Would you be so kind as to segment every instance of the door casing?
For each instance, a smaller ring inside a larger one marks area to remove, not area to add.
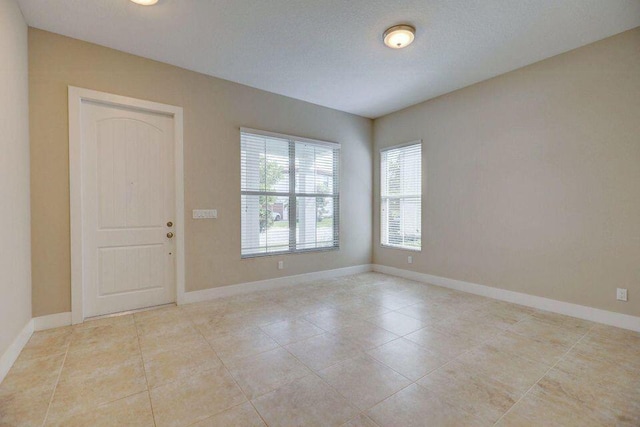
[[[184,302],[185,286],[185,247],[184,182],[183,131],[183,108],[179,107],[81,88],[68,86],[69,128],[69,167],[70,189],[70,223],[71,253],[71,298],[72,324],[83,323],[85,316],[84,310],[83,265],[82,205],[82,124],[81,119],[82,103],[87,101],[106,105],[123,107],[141,111],[164,114],[171,116],[174,122],[174,146],[175,210],[176,214],[175,223],[176,255],[176,297],[178,305]]]

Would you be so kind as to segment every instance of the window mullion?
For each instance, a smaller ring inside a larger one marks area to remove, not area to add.
[[[402,197],[399,197],[400,217],[400,235],[402,240],[401,241],[402,246],[406,246],[405,235],[405,209],[404,197],[400,196]]]
[[[296,222],[297,212],[296,214],[297,203],[295,193],[296,184],[295,177],[296,176],[295,171],[296,166],[295,161],[295,141],[289,139],[289,249],[292,253],[296,250],[297,239],[296,232]]]
[[[335,150],[334,149],[333,156],[333,200],[333,246],[339,246],[340,209],[339,191],[340,181],[340,175],[339,160],[340,152]]]

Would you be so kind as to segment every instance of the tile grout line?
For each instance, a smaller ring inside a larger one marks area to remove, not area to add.
[[[133,392],[133,393],[122,396],[112,400],[109,400],[92,407],[94,409],[122,400],[126,399],[132,396],[142,393],[141,391]],[[57,388],[61,377],[62,369],[66,361],[71,345],[71,340],[67,346],[67,349],[63,360],[63,364],[57,379],[56,384],[54,388],[54,395]],[[54,397],[55,396],[52,394],[47,412],[45,416],[45,423],[48,416],[50,407]],[[108,316],[102,318],[108,318],[119,317],[121,316]],[[141,356],[141,360],[143,363],[143,372],[144,370],[144,361]],[[84,413],[87,411],[82,411],[79,413]],[[82,330],[92,329],[91,328],[87,328]],[[134,328],[135,326],[135,319],[134,321]],[[146,377],[146,371],[145,373],[145,379]],[[149,392],[148,388],[146,392]],[[136,333],[137,335],[137,328]],[[154,424],[155,426],[155,419]],[[138,342],[139,345],[139,339]]]
[[[263,329],[263,326],[268,326],[271,324],[277,323],[281,321],[292,320],[292,319],[280,319],[280,320],[272,322],[268,324],[260,325],[256,325],[257,328],[268,336],[275,341],[278,346],[289,354],[296,360],[308,369],[309,369],[310,373],[300,378],[303,378],[313,374],[317,378],[324,384],[335,392],[339,395],[345,398],[350,405],[359,410],[358,414],[365,414],[366,410],[362,411],[356,406],[345,396],[328,383],[320,376],[318,372],[311,367],[306,364],[295,355],[282,345],[273,338],[268,332]],[[338,304],[328,303],[330,307],[317,310],[294,317],[293,320],[297,319],[301,319],[308,322],[323,331],[325,331],[321,333],[310,337],[303,338],[305,339],[294,341],[297,342],[302,341],[313,338],[319,335],[326,334],[336,336],[333,329],[331,330],[327,330],[310,321],[306,319],[306,316],[317,312],[326,310],[331,309],[337,310],[346,313],[340,309]],[[222,359],[220,358],[221,362],[236,384],[245,395],[248,401],[256,411],[265,424],[269,425],[264,419],[253,403],[244,392],[235,379]],[[361,355],[366,355],[372,357],[366,352],[369,351],[404,337],[404,335],[398,335],[396,339],[391,340],[386,343],[384,343],[370,349],[361,350]],[[186,317],[188,317],[191,322],[195,326],[197,331],[201,335],[216,354],[217,354],[209,342],[199,329],[198,329],[190,315]],[[398,312],[396,311],[416,304],[409,304],[405,306],[395,309],[396,310],[385,307],[378,304],[372,303],[373,305],[377,305],[384,308],[388,309],[389,313]],[[359,316],[353,316],[362,322],[368,323],[376,327],[380,327],[380,326],[366,320],[370,317],[375,317],[370,315],[368,318],[362,318]],[[375,361],[388,368],[399,375],[406,377],[392,368],[374,358]],[[337,362],[323,369],[326,369],[341,363],[351,358],[348,358]],[[397,391],[402,391],[407,387],[417,382],[420,379],[413,381],[406,386]],[[272,350],[267,350],[256,354],[255,356],[259,355]],[[361,299],[364,298],[357,294],[353,294],[356,297]],[[265,395],[274,391],[278,389],[277,388],[266,393],[262,394]],[[470,308],[464,312],[471,311],[474,309]],[[321,300],[317,300],[321,303],[324,302]],[[387,398],[397,393],[397,392],[387,397]],[[489,302],[484,302],[486,303],[480,305],[486,304]],[[406,378],[410,381],[412,379]],[[491,337],[486,340],[492,339]],[[290,384],[290,382],[284,385]],[[437,367],[434,371],[438,369]],[[441,319],[444,321],[445,319]],[[295,380],[299,380],[299,378]]]
[[[485,344],[497,336],[499,334],[496,334],[482,341],[452,358],[442,365],[436,368],[414,381],[410,379],[411,383],[383,399],[382,401],[362,412],[364,413],[383,401],[386,400],[413,385],[421,387],[417,382],[448,365],[464,355]],[[380,361],[374,357],[375,360],[397,373],[403,376],[404,375]],[[380,346],[374,348],[378,348],[391,342],[396,341],[399,339],[406,339],[405,336],[401,336]],[[427,349],[410,340],[406,340],[427,351]],[[518,323],[532,316],[528,314],[517,322]],[[436,398],[441,399],[437,395]]]
[[[251,326],[261,331],[275,341],[276,347],[272,349],[263,351],[247,357],[253,357],[263,353],[277,349],[281,349],[285,351],[301,364],[309,369],[309,373],[301,377],[288,382],[271,390],[266,393],[262,394],[256,398],[272,392],[285,385],[310,375],[315,375],[321,382],[341,396],[345,397],[346,401],[352,406],[358,409],[355,405],[351,403],[349,398],[338,391],[321,377],[319,373],[322,369],[316,371],[308,366],[281,344],[274,339],[263,327],[283,321],[288,321],[299,319],[308,322],[323,332],[293,342],[298,342],[313,338],[318,335],[327,334],[337,336],[339,328],[328,330],[318,326],[312,322],[306,320],[306,316],[323,310],[334,309],[341,312],[349,314],[349,312],[341,310],[341,305],[334,305],[327,303],[329,307],[311,311],[302,315],[275,320],[264,324],[257,324]],[[559,357],[532,386],[527,389],[498,419],[494,425],[500,422],[522,401],[531,396],[532,390],[554,369],[564,360],[567,360],[567,356],[587,337],[592,334],[597,325],[591,325],[582,336]],[[415,384],[420,387],[417,383],[422,379],[438,371],[467,354],[484,345],[490,342],[506,331],[510,330],[510,328],[500,328],[502,331],[492,335],[472,346],[468,349],[451,358],[441,365],[414,381],[409,380],[409,384],[365,410],[360,410],[357,414],[367,417],[366,412],[367,411],[381,402]],[[264,423],[268,425],[251,400],[240,386],[225,363],[218,355],[212,344],[201,331],[193,319],[198,317],[194,314],[193,317],[185,310],[181,310],[198,333],[207,343],[216,356],[220,360],[221,364],[245,397],[246,401],[232,406],[205,418],[206,419],[213,417],[224,412],[242,405],[248,401]],[[64,371],[66,366],[66,360],[70,351],[70,346],[73,341],[73,329],[70,334],[70,338],[65,347],[64,356],[56,378],[45,414],[42,425],[46,425],[59,384],[61,380],[61,375]],[[132,316],[136,330],[137,341],[141,359],[143,363],[143,368],[148,396],[155,425],[156,421],[150,394],[151,390],[149,386],[145,363],[141,348],[141,336],[135,316]],[[453,319],[465,313],[470,313],[474,311],[483,310],[492,300],[492,298],[473,308],[469,307],[462,310],[456,315],[452,315],[441,319],[434,324],[445,324],[449,319]],[[399,335],[395,338],[385,343],[380,344],[369,349],[360,349],[360,356],[365,355],[371,357],[368,352],[402,338],[429,352],[429,349],[418,344],[405,337],[417,331],[413,331],[403,335]],[[421,323],[421,319],[413,316],[399,312],[408,307],[419,305],[422,303],[414,303],[394,309],[389,309],[388,313],[398,313],[413,319]],[[512,326],[528,319],[534,319],[547,324],[554,324],[548,322],[543,319],[536,319],[535,312],[527,314],[521,319],[509,326]],[[366,317],[359,315],[352,315],[358,320],[384,330],[380,325],[369,321],[373,316]],[[323,369],[327,369],[333,366],[337,365],[357,356],[353,356],[338,361]],[[374,358],[377,362],[404,377],[404,375],[380,361]],[[359,299],[365,298],[359,294],[351,292],[351,295]],[[372,303],[365,301],[368,304],[376,305],[380,307],[387,308],[379,304]],[[424,325],[418,330],[429,327],[434,325]],[[441,331],[450,335],[455,335],[454,333],[446,331]],[[325,303],[321,300],[313,297],[320,303]],[[346,422],[357,418],[357,415]],[[506,302],[510,305],[518,305],[516,304]],[[202,420],[198,420],[193,423],[197,423]],[[395,334],[395,332],[390,331],[390,333]],[[120,398],[124,399],[130,396]]]
[[[286,352],[296,360],[296,361],[309,370],[309,373],[301,377],[297,378],[263,394],[260,397],[264,396],[277,390],[282,387],[289,385],[294,382],[313,375],[319,379],[320,381],[342,397],[345,397],[329,384],[324,381],[324,380],[316,371],[301,360],[294,354],[278,342],[265,331],[263,332],[277,343],[280,348]],[[327,334],[327,333],[332,334],[328,331],[287,344],[288,345],[314,338],[320,335]],[[304,317],[310,313],[303,314],[305,315],[294,317],[293,320],[302,319],[322,330],[324,329],[308,321]],[[249,401],[265,424],[265,425],[270,426],[262,416],[251,400]],[[359,409],[349,401],[348,404],[359,410]],[[260,326],[257,327],[262,330]],[[347,420],[348,423],[351,420]],[[258,354],[263,354],[263,352]]]
[[[267,325],[258,325],[257,328],[259,329],[273,340],[278,346],[278,347],[286,352],[303,366],[309,370],[309,373],[301,377],[297,378],[263,394],[257,397],[260,397],[266,395],[294,382],[310,376],[314,376],[320,380],[321,382],[347,401],[348,404],[358,410],[358,415],[365,413],[352,403],[349,398],[345,396],[336,389],[330,384],[325,381],[319,374],[320,369],[317,371],[302,361],[297,356],[275,340],[272,336],[262,329],[262,326],[269,326]],[[304,341],[325,334],[335,335],[330,331],[325,330],[319,326],[305,319],[306,316],[325,309],[323,309],[310,313],[306,313],[300,316],[297,316],[292,319],[284,319],[287,320],[294,320],[301,319],[306,321],[318,328],[324,332],[287,344],[288,345]],[[366,350],[361,350],[362,354],[339,361],[323,369],[327,369],[352,358],[367,355]],[[262,416],[251,400],[245,395],[249,402],[265,424],[265,425],[270,426]],[[267,350],[248,357],[253,357],[275,349]],[[353,418],[346,421],[345,424],[352,420]],[[234,381],[235,382],[233,375],[229,372]],[[238,384],[238,388],[242,389]]]
[[[516,402],[506,411],[502,415],[493,425],[496,426],[506,415],[510,413],[512,409],[528,395],[530,391],[556,367],[576,346],[591,332],[595,325],[592,325],[552,366],[530,387],[524,392]]]
[[[66,360],[69,350],[72,338],[70,336],[69,342],[67,344],[62,364],[56,380],[56,382],[51,395],[45,416],[42,423],[42,427],[44,427],[48,418],[51,407],[61,376]],[[70,334],[71,336],[73,333],[73,329]]]
[[[341,360],[322,369],[321,370],[327,369],[351,359],[365,355],[371,358],[378,363],[410,381],[410,383],[366,409],[361,411],[360,414],[364,414],[368,418],[365,412],[374,407],[378,404],[404,390],[414,384],[419,386],[418,381],[445,366],[461,356],[469,352],[493,338],[493,336],[475,345],[471,348],[461,353],[450,360],[421,377],[416,380],[412,380],[388,365],[369,354],[368,352],[376,349],[398,340],[405,339],[418,347],[430,353],[430,351],[414,342],[404,337],[416,331],[414,331],[404,335],[400,335],[393,339],[387,342],[366,350],[362,350],[362,354]],[[349,401],[349,398],[341,393],[322,378],[315,370],[305,364],[321,381]],[[325,332],[333,335],[333,333],[329,331]],[[373,325],[378,327],[378,325]],[[301,360],[300,362],[304,364]]]
[[[398,337],[387,342],[374,347],[373,348],[361,350],[361,354],[338,361],[322,369],[326,369],[335,366],[347,360],[364,355],[370,357],[378,363],[410,381],[410,383],[406,386],[386,397],[372,406],[372,407],[412,385],[417,383],[422,377],[414,381],[392,368],[368,354],[368,352],[397,340],[403,338],[413,332],[403,335],[399,335],[389,331]],[[350,405],[359,410],[359,415],[364,414],[369,420],[370,418],[366,415],[366,411],[372,408],[368,408],[365,410],[361,410],[351,402],[349,398],[345,396],[336,389],[330,384],[325,381],[319,374],[321,369],[317,371],[305,363],[281,344],[276,341],[277,345],[291,355],[295,359],[309,370],[310,374],[304,376],[293,381],[313,375],[317,378],[324,384],[339,395],[346,399]],[[330,307],[317,310],[294,317],[293,319],[301,319],[309,323],[323,331],[322,333],[296,341],[287,345],[311,339],[319,335],[328,334],[336,337],[335,333],[335,329],[328,330],[318,325],[311,321],[306,319],[307,316],[322,311],[332,309],[348,314],[349,314],[339,308],[340,304],[334,305],[329,303]],[[453,358],[449,361],[425,375],[428,375],[437,370],[461,356],[495,337],[496,336],[492,336],[475,345],[471,348],[461,353]],[[386,329],[382,328],[378,325],[366,320],[376,316],[361,317],[353,314],[354,319],[364,322],[387,331]],[[388,313],[393,313],[404,308],[421,303],[411,304],[395,309],[391,309],[375,303],[370,303],[389,310]],[[275,341],[273,337],[263,330],[263,326],[268,326],[269,324],[264,325],[257,325],[257,327],[268,336]],[[268,425],[250,399],[248,400],[262,419]],[[474,308],[469,308],[463,311],[466,312],[470,312],[478,309],[479,307]],[[408,340],[415,345],[427,351],[429,351],[421,346]],[[200,331],[196,328],[206,341],[211,346],[209,342]],[[364,298],[357,294],[352,294],[356,297],[361,299]],[[285,319],[270,323],[271,324],[281,321],[292,320],[290,319]],[[276,390],[277,388],[261,395],[263,396]],[[489,303],[491,301],[487,301],[480,305],[480,307]],[[272,350],[267,350],[256,354],[255,356]],[[221,361],[226,369],[226,366],[222,360]],[[441,319],[441,321],[446,321],[446,319]],[[289,385],[292,381],[284,385]],[[453,318],[454,314],[449,317]],[[530,317],[529,313],[526,317]],[[426,325],[423,327],[427,327],[430,325]],[[231,375],[234,380],[235,383],[235,378]],[[420,319],[413,319],[420,321]],[[406,316],[411,318],[411,316]]]
[[[415,380],[408,379],[412,382],[411,383],[391,394],[381,401],[377,403],[363,412],[365,412],[376,406],[378,404],[392,397],[411,386],[415,385],[418,387],[422,387],[417,382],[428,376],[448,365],[464,355],[470,352],[484,344],[496,336],[492,336],[457,355],[446,362],[442,365],[432,370],[426,374]],[[376,361],[377,361],[390,369],[395,372],[403,376],[405,376],[398,372],[381,361],[372,356]],[[417,346],[424,350],[429,351],[429,350],[417,344],[410,340],[406,340]],[[397,341],[399,339],[407,339],[402,336],[389,342]],[[440,400],[440,397],[436,396],[436,398]]]
[[[399,335],[395,338],[387,342],[374,347],[370,349],[361,350],[362,354],[344,359],[330,365],[324,368],[317,371],[312,368],[299,359],[296,355],[290,352],[283,345],[282,347],[297,360],[302,364],[308,368],[311,372],[314,375],[318,378],[326,385],[348,401],[350,405],[355,407],[356,409],[361,410],[352,403],[349,398],[341,393],[330,384],[325,381],[319,374],[319,371],[335,366],[347,360],[364,355],[370,357],[378,363],[410,381],[410,383],[373,405],[369,408],[360,411],[359,414],[364,414],[369,420],[370,418],[366,415],[366,411],[367,411],[383,401],[391,397],[414,384],[418,386],[417,381],[448,364],[459,357],[466,353],[471,351],[475,348],[481,345],[495,337],[496,336],[492,336],[456,356],[439,367],[434,369],[430,372],[414,381],[404,375],[391,367],[380,361],[374,357],[368,354],[368,351],[374,350],[385,345],[397,340],[402,339],[406,336],[416,331],[413,331],[404,335]],[[296,317],[296,319],[301,318],[309,322],[313,325],[321,329],[321,330],[325,330],[325,334],[327,333],[331,335],[337,336],[333,333],[334,329],[330,330],[326,330],[310,321],[306,320],[305,317],[310,314],[308,313],[302,316]],[[364,318],[361,318],[357,316],[353,316],[357,319],[364,322],[380,328],[386,331],[386,329],[382,328],[378,325],[377,325],[366,320],[370,318],[375,317],[375,315]],[[387,313],[393,313],[404,308],[417,304],[411,304],[400,308],[396,310],[391,310]],[[304,341],[315,337],[316,336],[311,336],[295,342]],[[416,343],[413,343],[411,340],[407,340],[426,351],[429,351]],[[470,308],[463,311],[466,312],[477,310],[477,308],[475,309]],[[480,305],[482,306],[490,302],[486,302]],[[373,304],[385,308],[387,308],[378,304]],[[337,311],[343,311],[338,308],[335,308]],[[527,317],[531,316],[528,313]],[[419,321],[421,319],[414,319]],[[427,325],[423,327],[429,327]],[[447,319],[442,319],[443,321]],[[394,332],[388,331],[392,333]],[[272,392],[273,390],[269,391]]]
[[[463,355],[494,338],[496,336],[492,336],[481,342],[475,345],[471,348],[461,353],[437,368],[434,369],[430,372],[414,381],[404,375],[396,370],[389,366],[372,356],[368,352],[370,351],[388,344],[392,342],[401,339],[407,339],[404,337],[416,331],[413,331],[409,333],[404,335],[399,335],[395,338],[387,342],[374,347],[369,349],[361,350],[362,354],[339,361],[322,369],[327,369],[345,361],[350,359],[364,355],[370,357],[377,362],[399,375],[403,377],[408,379],[410,383],[373,405],[369,408],[360,411],[359,415],[361,414],[370,419],[366,414],[366,410],[367,411],[383,401],[393,396],[409,387],[414,384],[418,386],[417,382],[426,376],[429,375],[437,370],[450,363],[454,360]],[[322,382],[341,396],[345,398],[351,405],[359,409],[357,406],[353,405],[349,399],[328,383],[320,376],[318,372],[297,358],[293,353],[289,352],[293,357],[309,369],[311,370],[312,374],[319,378]],[[366,322],[368,318],[374,317],[376,315],[365,318],[359,318],[357,319],[372,325],[380,328],[380,326],[370,322]],[[395,310],[391,310],[387,313],[393,313],[404,308],[417,304],[411,304]],[[327,331],[326,329],[324,333],[336,336],[331,330]],[[414,343],[410,340],[407,340],[422,349],[429,351],[416,343]],[[317,325],[307,320],[309,322],[324,331],[324,329]],[[313,336],[298,341],[302,341],[315,337]],[[467,310],[463,310],[466,312],[475,310],[470,308]],[[296,318],[302,318],[305,320],[306,315]],[[480,305],[482,306],[489,303],[487,302]],[[342,311],[338,308],[335,308],[339,311]],[[526,317],[531,316],[528,313]],[[426,325],[423,327],[427,327],[430,325]],[[287,351],[287,348],[282,347]],[[419,321],[421,319],[414,319]],[[379,306],[385,308],[387,307],[381,306]],[[447,319],[442,319],[443,321]],[[407,316],[411,318],[411,316]]]
[[[496,338],[501,333],[503,333],[509,330],[509,328],[500,328],[501,332],[491,336],[473,346],[467,350],[457,355],[439,367],[433,370],[424,376],[412,382],[408,385],[389,396],[390,397],[399,392],[412,385],[412,384],[416,384],[421,379],[429,375],[454,361],[484,344],[485,344]],[[464,310],[464,314],[465,313],[481,310],[485,305],[489,304],[493,300],[489,299],[489,300],[483,303],[476,307],[472,308],[468,308]],[[394,339],[386,343],[377,346],[372,348],[373,349],[364,350],[362,354],[368,355],[367,351],[369,351],[382,346],[390,342],[398,340],[400,338],[405,338],[407,334],[401,335]],[[525,320],[533,318],[533,313],[526,313],[523,317],[519,319],[515,322],[513,324],[519,323]],[[410,304],[406,306],[395,309],[389,309],[389,313],[397,313],[404,308],[415,305],[419,305],[420,303]],[[371,316],[368,318],[362,318],[358,316],[354,316],[360,320],[371,324],[377,327],[381,327],[374,323],[368,321]],[[448,317],[440,320],[436,323],[440,324],[444,323],[449,318],[459,317],[452,315]],[[334,335],[335,330],[327,330],[321,327],[319,328],[326,331],[324,332],[329,334]],[[309,368],[318,378],[319,374],[314,369]],[[298,316],[297,318],[302,318],[303,320],[310,321],[306,319],[306,315],[302,316]],[[342,311],[339,306],[333,307],[333,308],[339,311]],[[329,366],[329,367],[334,366],[344,361],[343,360]],[[390,367],[387,367],[400,375],[403,375]],[[374,358],[377,362],[382,364],[384,366],[388,366],[383,363]],[[421,320],[411,316],[407,316],[419,321]],[[304,341],[305,339],[314,338],[312,337],[308,337],[299,341]],[[366,410],[359,413],[361,414],[365,414]],[[416,343],[415,344],[419,347],[424,348]],[[331,388],[333,388],[330,384],[326,384]],[[588,334],[590,330],[585,333],[585,335]],[[361,297],[356,294],[355,297]],[[427,327],[431,325],[426,325],[423,327]],[[310,323],[317,326],[313,322]],[[304,366],[308,366],[302,362]],[[324,381],[320,376],[320,379],[324,382]],[[447,332],[448,334],[453,335],[453,334]],[[583,335],[580,339],[581,339],[585,336]],[[292,354],[296,359],[298,358]],[[337,392],[341,395],[343,394]],[[348,358],[344,360],[348,360]]]
[[[230,376],[236,385],[240,390],[243,394],[249,403],[253,406],[253,405],[242,388],[239,385],[227,367],[217,353],[211,344],[202,333],[191,317],[191,315],[185,312],[184,314],[192,325],[197,333],[199,335],[203,338],[207,345],[214,353],[220,362],[222,366]],[[243,402],[225,409],[220,412],[211,415],[201,420],[194,421],[188,425],[190,426],[213,417],[221,413],[243,405],[243,404],[247,402]],[[253,408],[266,425],[266,423],[255,407]]]
[[[473,346],[469,349],[459,354],[439,367],[435,369],[426,375],[425,376],[429,375],[447,365],[463,355],[468,353],[478,347],[489,342],[496,337],[500,333],[493,335]],[[316,377],[320,377],[320,381],[321,379],[326,385],[326,382],[319,375],[314,369],[312,369],[301,361],[293,354],[288,351],[284,346],[279,343],[276,343],[281,347],[298,360],[305,366],[307,366]],[[475,308],[469,308],[463,311],[466,313],[467,312],[477,311],[487,304],[491,302],[489,301],[488,301]],[[523,321],[524,320],[529,319],[533,317],[531,313],[529,313],[514,323],[515,324],[516,324]],[[308,322],[310,321],[306,319],[306,316],[310,313],[305,313],[307,314],[295,317],[295,319],[302,319]],[[324,330],[325,332],[323,333],[328,333],[332,335],[334,335],[335,330],[327,330],[323,328],[320,327],[320,330]],[[261,327],[266,325],[258,325],[259,328],[269,336],[271,336]],[[398,311],[405,307],[402,307],[394,310],[390,310],[389,312],[400,312]],[[361,318],[358,316],[354,316],[360,318],[358,319],[364,322],[368,322],[367,321],[367,318]],[[402,335],[395,339],[388,342],[390,342],[396,340],[399,338],[404,338],[407,334],[403,335]],[[406,387],[408,387],[413,384],[417,383],[421,378],[424,378],[424,376],[419,379],[413,382]],[[338,305],[339,306],[331,307],[339,311],[343,310],[340,310],[340,306]],[[307,339],[313,338],[313,336],[311,337],[307,337],[298,341],[303,341]],[[442,320],[441,321],[437,323],[442,323],[446,321],[448,319],[440,319]],[[504,332],[508,330],[508,328],[501,328],[503,333]],[[364,350],[362,354],[367,354],[368,350]],[[400,373],[389,367],[391,370],[401,375]],[[327,384],[328,387],[335,390],[330,384]],[[386,343],[380,345],[373,348],[374,349],[383,345],[388,344]],[[360,414],[365,414],[366,411],[360,411]],[[378,363],[382,363],[382,365],[386,366],[383,362],[377,361]],[[419,304],[420,303],[415,303],[417,304],[411,304],[406,307],[414,305]],[[380,326],[372,323],[372,325],[377,326],[375,327],[380,327]],[[338,361],[340,362],[336,362],[336,364],[343,362],[344,361]],[[312,324],[317,327],[313,322],[309,322]],[[402,391],[405,387],[398,391]],[[335,364],[330,365],[334,367]],[[430,325],[425,325],[425,327],[429,326]],[[452,315],[451,317],[457,317]],[[415,319],[419,321],[421,320],[419,319]],[[338,392],[338,394],[342,395],[342,394]],[[284,320],[288,320],[286,319],[281,319]],[[319,310],[317,311],[321,311],[323,310]],[[407,317],[411,317],[413,316],[409,316]],[[275,323],[277,322],[273,322],[271,323]],[[344,360],[348,360],[348,357],[347,359]],[[587,333],[589,332],[588,330]]]
[[[317,378],[324,384],[340,396],[344,398],[348,405],[353,407],[358,410],[358,415],[364,412],[360,408],[353,404],[349,398],[345,396],[330,384],[323,379],[319,374],[319,372],[313,369],[302,361],[294,354],[290,352],[285,348],[282,348],[287,352],[300,363],[307,368],[310,372],[310,374],[304,376],[296,379],[284,385],[288,385],[295,381],[303,379],[313,375]],[[348,358],[329,366],[329,367],[322,369],[327,369],[338,364],[350,359],[361,356],[362,355],[358,355],[350,358]],[[351,418],[341,425],[346,424],[354,418]],[[277,388],[262,395],[263,396],[276,390]]]
[[[227,373],[241,392],[247,401],[253,408],[265,425],[269,427],[269,425],[254,405],[245,392],[231,373],[229,369],[226,365],[224,361],[220,358],[218,354],[211,344],[197,326],[189,314],[185,312],[185,314],[194,328],[197,332],[204,340],[216,356]],[[196,423],[210,418],[228,410],[232,409],[245,403],[245,402],[232,406],[221,411],[215,414],[213,414],[201,420],[195,421],[192,425]],[[273,340],[279,348],[282,348],[279,343]],[[257,327],[261,330],[263,329]],[[262,352],[258,354],[265,353]]]
[[[467,350],[457,355],[442,365],[423,376],[414,381],[408,380],[412,381],[406,386],[389,396],[382,400],[384,400],[392,396],[410,386],[417,383],[421,379],[429,375],[445,366],[449,364],[460,357],[472,351],[482,345],[490,341],[495,338],[499,334],[495,334],[478,343]],[[329,384],[324,381],[324,380],[318,373],[320,370],[318,372],[301,361],[297,356],[292,353],[281,344],[274,340],[278,348],[280,348],[284,350],[304,366],[308,367],[310,374],[305,376],[314,375],[320,379],[323,383],[336,392],[340,395],[347,398]],[[192,324],[195,326],[197,331],[207,342],[209,346],[214,352],[217,356],[217,353],[209,341],[195,324],[193,320],[191,315],[187,314],[187,316]],[[274,338],[267,332],[262,328],[271,324],[281,322],[279,321],[293,320],[291,319],[281,319],[276,321],[262,325],[255,325],[255,327],[264,333],[272,339]],[[404,337],[409,334],[400,335],[396,338],[386,343],[384,343],[370,349],[362,350],[361,349],[362,355],[368,355],[368,351],[372,350]],[[257,410],[251,401],[241,388],[233,376],[234,375],[230,375],[236,384],[244,394],[247,400],[253,407],[262,419],[262,415]],[[465,313],[479,310],[485,305],[491,301],[488,301],[474,308],[468,308],[464,310]],[[292,318],[295,319],[301,319],[309,322],[305,317],[318,311],[322,311],[325,309],[321,309]],[[324,333],[335,336],[335,329],[327,330],[321,327],[318,328],[325,332],[318,334],[321,335]],[[354,318],[358,318],[359,320],[372,325],[376,327],[381,327],[378,325],[367,321],[368,318],[363,318],[359,316],[354,316]],[[390,309],[389,313],[397,312],[402,309],[419,303],[414,304],[410,304],[406,306],[398,308],[394,310]],[[391,370],[404,377],[404,375],[389,367],[385,364],[374,358],[373,359],[377,362],[387,367]],[[514,323],[518,323],[533,316],[531,314],[527,314],[526,316]],[[329,366],[328,368],[337,365],[351,358],[347,358]],[[224,362],[220,359],[222,364],[225,368],[228,373],[231,374],[228,368]],[[303,339],[295,342],[302,341],[312,338],[317,335],[312,336]],[[256,354],[251,356],[256,356],[270,350],[267,350]],[[359,414],[365,414],[366,410],[362,411],[359,411]],[[332,308],[341,311],[337,306],[328,308]],[[437,323],[445,322],[447,320],[446,318]],[[415,343],[412,343],[421,348],[425,348]],[[310,321],[310,323],[317,327],[319,326]],[[275,390],[275,389],[264,394],[270,393]],[[233,407],[225,409],[226,410],[233,408]],[[430,325],[426,325],[423,327],[427,327]],[[506,331],[506,328],[501,331]],[[421,319],[414,319],[419,321]],[[351,403],[348,398],[346,399]],[[210,416],[217,415],[214,414]],[[450,317],[454,317],[453,315]]]
[[[138,329],[137,321],[134,314],[132,314],[133,321],[134,323],[134,327],[136,331],[136,336],[141,359],[143,367],[143,372],[145,377],[145,381],[147,388],[147,395],[149,400],[154,426],[157,426],[154,409],[153,410],[153,405],[151,397],[151,389],[149,385],[147,374],[147,370],[140,342],[140,335]]]
[[[341,425],[340,427],[344,427],[345,426],[352,421],[361,416],[365,418],[366,420],[374,425],[374,427],[381,427],[379,424],[372,420],[372,418],[367,415],[366,410],[360,412],[354,417],[350,419],[346,422]]]

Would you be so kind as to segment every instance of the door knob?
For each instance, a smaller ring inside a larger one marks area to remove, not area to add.
[[[168,237],[166,238],[171,238],[175,235],[171,232],[168,232],[166,236]]]
[[[173,225],[174,224],[170,221],[171,222],[167,222],[167,227],[172,227]]]

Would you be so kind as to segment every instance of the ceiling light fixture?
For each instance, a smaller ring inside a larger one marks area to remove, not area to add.
[[[132,2],[140,5],[147,6],[155,5],[158,1],[159,0],[131,0]]]
[[[405,47],[411,44],[415,37],[415,28],[412,26],[404,24],[405,25],[397,25],[389,28],[384,32],[383,37],[384,43],[389,47],[395,49],[400,49]]]

